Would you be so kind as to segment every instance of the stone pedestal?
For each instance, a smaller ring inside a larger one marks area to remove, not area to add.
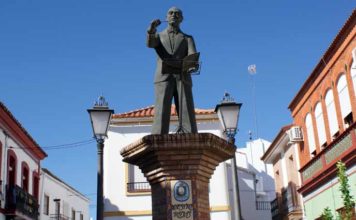
[[[215,135],[208,133],[201,133],[199,134],[179,134],[157,135],[148,135],[121,150],[121,154],[124,158],[123,161],[136,165],[141,169],[151,186],[152,194],[152,214],[153,220],[210,220],[209,191],[209,180],[218,164],[228,159],[233,157],[236,149],[234,145],[228,143]]]

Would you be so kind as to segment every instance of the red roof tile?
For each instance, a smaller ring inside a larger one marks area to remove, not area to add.
[[[145,108],[135,110],[124,113],[115,114],[111,117],[114,119],[125,118],[136,118],[149,117],[153,117],[154,115],[154,107],[153,105]],[[215,114],[214,109],[195,109],[196,116],[197,115],[204,115]],[[172,105],[171,108],[171,115],[173,116],[177,116],[177,113],[175,105]]]

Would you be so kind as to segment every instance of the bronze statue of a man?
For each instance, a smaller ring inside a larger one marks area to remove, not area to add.
[[[168,25],[166,29],[158,34],[156,29],[161,23],[160,19],[153,20],[150,25],[147,31],[147,47],[154,48],[158,56],[154,82],[155,84],[155,113],[152,134],[167,134],[169,131],[169,124],[170,120],[172,99],[174,98],[175,103],[178,114],[181,121],[181,131],[188,133],[197,133],[197,127],[195,117],[194,105],[192,91],[192,81],[190,72],[196,71],[197,66],[191,67],[185,72],[183,63],[187,56],[197,54],[193,37],[184,33],[180,29],[180,25],[183,20],[183,14],[181,10],[175,7],[168,9],[166,20],[167,19]]]

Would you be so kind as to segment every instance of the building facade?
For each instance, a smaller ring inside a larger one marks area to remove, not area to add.
[[[39,219],[44,220],[48,219],[73,220],[77,219],[79,220],[89,220],[89,200],[50,172],[45,169],[41,169],[41,162],[47,155],[2,102],[0,102],[0,220],[30,220]],[[68,207],[67,218],[63,215],[58,218],[52,215],[56,213],[55,210],[67,210],[63,207]],[[61,199],[61,209],[55,205],[53,199]],[[47,206],[47,212],[43,210]]]
[[[236,155],[237,165],[241,203],[242,217],[245,219],[261,219],[269,220],[272,218],[270,208],[271,210],[270,202],[275,199],[275,191],[273,175],[273,169],[272,165],[266,164],[260,159],[261,157],[270,145],[270,142],[262,139],[258,139],[256,140],[251,140],[245,144],[246,146],[238,148]],[[232,182],[228,180],[229,184],[229,190],[232,194]],[[230,167],[230,161],[227,161],[227,166]],[[232,219],[234,219],[234,213],[232,210]],[[228,175],[232,172],[227,172],[226,175]],[[234,204],[231,201],[230,204]]]
[[[22,126],[7,108],[4,104],[0,102],[0,219],[38,219],[40,183],[40,163],[47,155],[36,142]]]
[[[153,106],[126,113],[113,115],[108,133],[108,138],[105,143],[104,156],[104,215],[106,220],[113,220],[132,219],[136,220],[151,219],[151,197],[150,186],[138,167],[122,162],[122,158],[119,153],[122,148],[130,144],[140,138],[151,133],[151,129],[153,117]],[[211,210],[211,219],[216,220],[235,219],[233,209],[231,203],[232,199],[231,166],[229,161],[219,164],[216,169],[213,176],[210,181],[210,190],[209,194]],[[237,161],[245,160],[245,167],[239,167],[239,175],[244,178],[239,179],[240,186],[244,188],[244,197],[250,196],[249,202],[253,205],[246,208],[243,203],[243,209],[242,215],[248,219],[255,219],[248,216],[259,215],[263,219],[271,219],[270,210],[259,203],[259,210],[253,209],[256,205],[255,199],[256,197],[254,177],[256,177],[257,170],[249,170],[248,160],[245,152],[240,152],[237,156],[242,158]],[[217,115],[211,110],[196,109],[196,114],[198,129],[200,133],[205,132],[209,132],[221,137],[222,133]],[[178,123],[175,108],[172,107],[171,127],[170,131],[174,132]],[[261,213],[256,214],[253,210]]]
[[[303,209],[302,197],[297,191],[301,185],[301,179],[298,170],[300,169],[298,145],[299,142],[303,141],[303,136],[302,138],[300,127],[288,125],[281,129],[266,152],[265,152],[261,159],[267,164],[273,164],[273,169],[276,193],[276,198],[271,203],[271,207],[272,219],[277,220],[299,220],[304,218]]]
[[[89,206],[90,200],[78,191],[63,181],[48,170],[42,167],[41,172],[41,186],[40,209],[40,220],[48,220],[52,219],[59,220],[90,220],[89,211]]]
[[[323,56],[292,101],[289,106],[294,120],[294,125],[301,127],[304,135],[304,141],[298,144],[298,150],[300,166],[301,186],[298,191],[302,194],[303,198],[304,208],[307,219],[318,219],[324,208],[329,207],[335,214],[343,208],[339,184],[336,175],[336,161],[343,161],[347,167],[347,173],[350,183],[352,196],[356,197],[356,168],[355,164],[356,156],[356,125],[355,121],[356,113],[356,13],[355,9],[352,14],[337,35]]]

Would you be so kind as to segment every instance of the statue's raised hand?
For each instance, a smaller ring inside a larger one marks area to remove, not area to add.
[[[156,33],[156,29],[161,23],[162,22],[158,19],[156,19],[152,21],[147,31],[151,34]]]

